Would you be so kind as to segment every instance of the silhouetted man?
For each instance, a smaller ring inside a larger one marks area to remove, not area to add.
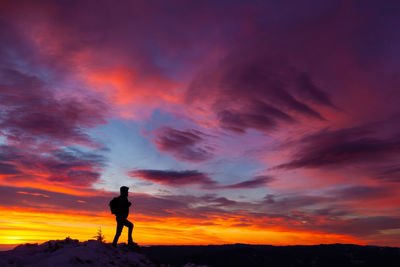
[[[129,214],[129,207],[131,206],[131,202],[128,201],[128,192],[129,188],[123,185],[120,189],[120,196],[113,199],[110,203],[111,211],[116,217],[117,224],[116,233],[113,242],[112,246],[116,247],[117,243],[122,231],[123,227],[124,226],[128,227],[129,230],[128,235],[128,245],[134,245],[132,238],[133,225],[129,220],[128,222],[127,218]]]

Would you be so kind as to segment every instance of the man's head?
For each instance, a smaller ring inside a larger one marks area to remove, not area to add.
[[[121,186],[120,189],[120,195],[126,197],[128,196],[128,192],[129,188],[126,186]]]

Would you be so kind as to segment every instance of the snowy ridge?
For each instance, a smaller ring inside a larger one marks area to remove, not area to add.
[[[39,245],[37,244],[29,244],[21,245],[12,250],[0,253],[0,266],[69,266],[83,265],[92,266],[154,266],[144,255],[131,251],[126,246],[120,245],[117,249],[108,244],[93,240],[82,242],[68,238],[64,240],[52,240]]]
[[[56,267],[77,266],[81,265],[88,266],[133,266],[137,267],[154,266],[160,266],[153,263],[144,255],[133,251],[123,244],[121,244],[116,248],[112,247],[111,244],[103,243],[93,240],[82,242],[67,237],[65,240],[52,240],[39,245],[37,244],[25,244],[8,251],[0,252],[0,266],[25,266]],[[185,264],[186,267],[193,267],[199,265]]]

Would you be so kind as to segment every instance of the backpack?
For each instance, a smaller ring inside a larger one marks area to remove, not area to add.
[[[111,213],[116,215],[117,214],[119,209],[118,208],[118,199],[119,198],[115,197],[109,202],[109,205]]]

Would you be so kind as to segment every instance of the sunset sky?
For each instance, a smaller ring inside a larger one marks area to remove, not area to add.
[[[0,4],[0,250],[16,244],[69,237],[83,241],[92,238],[100,226],[109,243],[115,231],[115,220],[108,207],[108,202],[119,193],[120,185],[130,186],[131,213],[129,218],[135,224],[134,240],[141,245],[158,244],[213,244],[240,243],[281,245],[298,244],[347,243],[400,246],[400,1],[266,1],[148,1],[74,1],[2,0]],[[119,241],[126,241],[126,228]]]

